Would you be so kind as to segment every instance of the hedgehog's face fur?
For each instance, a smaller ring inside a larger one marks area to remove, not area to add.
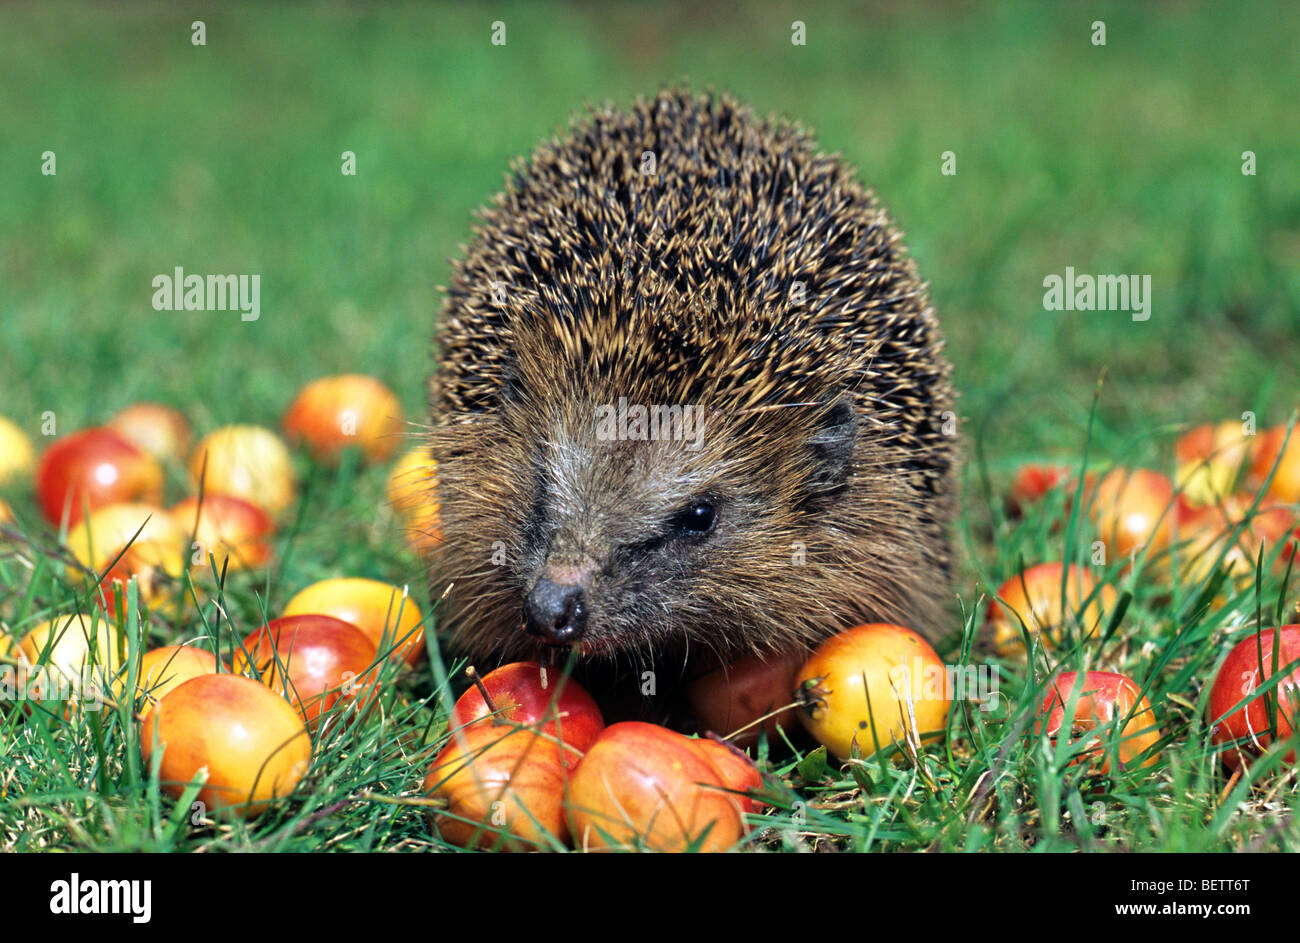
[[[432,388],[442,541],[433,560],[435,593],[451,585],[441,616],[462,648],[478,658],[534,656],[549,643],[576,642],[588,656],[651,656],[701,646],[728,654],[805,646],[856,621],[895,621],[934,634],[945,593],[953,443],[940,431],[952,403],[936,322],[887,217],[836,160],[818,155],[800,131],[759,121],[727,101],[667,93],[626,113],[598,112],[565,141],[544,146],[487,212],[476,242],[456,268],[438,335],[442,358]],[[696,410],[704,425],[644,435],[634,408]],[[636,159],[649,149],[657,153],[656,174],[644,174]]]
[[[457,578],[466,581],[465,636],[511,658],[569,640],[562,631],[575,628],[573,640],[586,655],[656,654],[694,644],[727,653],[755,645],[754,626],[784,622],[796,638],[807,613],[786,611],[790,600],[805,584],[809,539],[827,526],[850,473],[856,428],[851,402],[846,397],[820,406],[734,412],[701,404],[627,403],[627,395],[599,397],[577,394],[556,411],[552,394],[532,398],[521,385],[511,400],[457,430],[463,447],[488,460],[473,464],[443,460],[439,477],[444,509],[444,536],[455,545],[457,559],[487,561],[491,569],[465,567]],[[684,434],[641,438],[635,406],[681,406],[689,422],[673,427]],[[742,587],[740,595],[717,594],[716,586]],[[436,436],[448,455],[451,437]],[[548,619],[564,616],[556,633]],[[820,602],[811,598],[803,605],[814,611]]]
[[[494,537],[508,549],[497,580],[513,586],[510,599],[524,606],[514,620],[543,643],[566,643],[565,631],[571,629],[585,654],[613,654],[633,648],[658,653],[690,641],[725,651],[746,645],[746,627],[771,616],[750,609],[779,601],[756,588],[742,600],[717,596],[709,587],[749,583],[760,573],[775,581],[796,564],[802,535],[819,505],[825,505],[847,477],[854,430],[851,408],[845,401],[827,408],[798,410],[804,415],[732,414],[700,404],[641,404],[611,395],[601,402],[588,396],[569,400],[573,407],[547,414],[516,402],[487,420],[506,451],[516,442],[528,452],[512,458],[530,471],[527,494],[512,495]],[[665,406],[683,407],[672,414],[688,419],[650,440],[636,425],[638,404],[659,419]],[[524,646],[536,641],[515,633]],[[755,449],[758,440],[772,447]]]

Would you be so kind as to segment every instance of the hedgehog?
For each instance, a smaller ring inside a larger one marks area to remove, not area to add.
[[[436,462],[442,539],[431,562],[432,590],[455,647],[475,659],[499,661],[561,656],[642,664],[706,653],[715,658],[805,650],[839,630],[863,622],[897,622],[936,638],[947,624],[956,461],[950,376],[937,317],[892,219],[840,158],[822,153],[803,127],[779,118],[761,118],[726,94],[671,88],[626,108],[594,107],[512,169],[453,268],[436,334],[429,444]]]

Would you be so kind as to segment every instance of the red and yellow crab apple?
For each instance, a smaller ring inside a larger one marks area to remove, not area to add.
[[[1070,702],[1075,704],[1069,736],[1072,741],[1084,740],[1084,749],[1070,764],[1096,764],[1100,758],[1100,772],[1103,776],[1111,772],[1111,758],[1117,759],[1120,769],[1132,768],[1140,761],[1141,766],[1152,766],[1159,755],[1150,749],[1160,740],[1160,732],[1153,709],[1137,684],[1124,675],[1101,671],[1089,671],[1080,679],[1077,672],[1060,673],[1052,682],[1040,707],[1036,730],[1056,742],[1061,735]],[[1114,739],[1109,744],[1103,741],[1102,733],[1113,731]]]
[[[123,408],[108,421],[107,425],[137,446],[162,461],[183,461],[187,453],[192,440],[192,430],[188,421],[179,411],[171,407],[157,403],[139,402]]]
[[[248,570],[265,566],[271,559],[275,524],[270,514],[260,506],[242,498],[221,494],[204,494],[201,504],[198,496],[191,496],[174,505],[168,512],[179,531],[196,543],[202,566],[206,568],[208,553],[212,553],[219,570],[228,565],[231,570]]]
[[[158,773],[163,790],[178,799],[197,777],[203,784],[196,797],[211,812],[222,812],[245,817],[255,816],[296,787],[311,765],[311,741],[303,718],[284,699],[259,682],[235,674],[216,673],[190,678],[165,694],[143,720],[140,736],[145,769],[150,767],[156,750],[162,749]]]
[[[1091,491],[1088,507],[1090,518],[1113,560],[1126,559],[1139,552],[1153,556],[1170,547],[1177,511],[1173,484],[1167,476],[1153,470],[1116,468],[1102,476]]]
[[[437,496],[437,464],[427,446],[406,451],[396,462],[387,480],[386,493],[388,502],[404,523],[408,542],[417,553],[427,553],[441,541],[440,508]]]
[[[850,759],[855,741],[863,757],[870,756],[910,737],[925,742],[944,736],[951,700],[945,667],[932,647],[919,633],[893,624],[865,624],[846,630],[822,643],[795,676],[796,694],[803,705],[798,713],[808,732],[840,759]]]
[[[1270,428],[1259,434],[1259,439],[1248,478],[1250,485],[1257,490],[1268,480],[1268,497],[1286,504],[1300,503],[1300,424],[1289,433],[1285,424]]]
[[[423,783],[426,793],[446,804],[430,816],[444,840],[464,848],[496,848],[513,851],[545,849],[568,839],[568,825],[564,809],[567,772],[556,743],[528,727],[489,724],[456,730],[429,770]]]
[[[1029,505],[1034,504],[1041,500],[1052,490],[1063,485],[1070,479],[1074,469],[1067,465],[1061,464],[1028,463],[1021,466],[1014,476],[1006,498],[1006,506],[1009,516],[1020,517]]]
[[[129,542],[138,549],[137,557],[160,563],[179,562],[183,535],[166,511],[156,505],[135,503],[109,504],[94,511],[69,530],[66,541],[68,549],[83,566],[95,570],[105,568]],[[171,569],[172,575],[179,575],[179,565]]]
[[[1063,564],[1056,562],[1033,565],[1004,582],[988,605],[985,624],[996,651],[1002,658],[1025,654],[1022,623],[1031,636],[1039,635],[1044,646],[1050,648],[1060,643],[1066,626],[1072,626],[1076,635],[1088,636],[1104,626],[1104,620],[1114,609],[1118,594],[1110,584],[1098,585],[1090,571],[1072,564],[1063,572]]]
[[[578,682],[564,676],[558,668],[544,668],[539,662],[516,662],[497,668],[481,678],[481,688],[477,684],[467,689],[456,702],[449,720],[450,729],[508,725],[521,725],[535,728],[541,733],[563,743],[564,765],[572,769],[605,727],[601,711],[592,697]]]
[[[1250,463],[1257,437],[1247,435],[1241,422],[1228,420],[1214,424],[1209,423],[1198,425],[1181,436],[1175,445],[1176,474],[1175,483],[1185,500],[1193,506],[1209,505],[1231,494],[1242,467]]]
[[[725,665],[712,659],[700,666],[700,673],[686,685],[685,695],[699,730],[726,736],[737,746],[748,747],[757,743],[761,733],[765,732],[769,741],[778,741],[782,727],[788,734],[798,726],[797,707],[791,702],[795,676],[809,656],[805,650],[785,654],[745,655]]]
[[[345,448],[358,447],[369,461],[378,462],[387,459],[402,443],[403,419],[400,402],[390,389],[374,377],[356,374],[321,377],[307,384],[298,393],[283,418],[283,430],[289,441],[302,442],[317,461],[335,462]]]
[[[172,645],[154,649],[144,654],[137,672],[136,696],[142,698],[142,715],[147,715],[164,695],[192,678],[213,674],[222,669],[215,655],[205,649],[190,645]]]
[[[594,742],[571,776],[569,799],[573,838],[578,847],[586,849],[622,849],[641,848],[657,851],[725,851],[738,842],[744,833],[739,801],[728,791],[721,772],[695,741],[666,728],[642,722],[621,722],[608,727]]]
[[[271,430],[256,425],[231,425],[217,429],[202,439],[191,455],[189,469],[192,481],[197,491],[201,478],[203,494],[222,494],[244,499],[263,508],[273,516],[285,510],[295,499],[297,486],[290,453],[281,439]]]

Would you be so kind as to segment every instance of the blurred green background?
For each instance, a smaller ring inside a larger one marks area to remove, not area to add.
[[[1112,454],[1159,448],[1158,429],[1258,410],[1262,421],[1282,421],[1298,399],[1295,366],[1300,345],[1300,56],[1300,6],[1279,1],[1239,3],[583,4],[219,6],[199,11],[187,4],[18,4],[0,10],[0,411],[37,434],[41,411],[55,410],[61,432],[100,420],[134,399],[157,399],[183,408],[201,429],[234,419],[275,424],[296,386],[320,374],[357,370],[383,377],[421,419],[431,336],[449,258],[468,237],[473,210],[500,187],[507,164],[592,101],[624,102],[674,80],[727,89],[764,112],[781,112],[813,127],[825,149],[842,152],[900,221],[946,327],[966,431],[997,464],[1042,451],[1079,449],[1096,376],[1107,367],[1100,433]],[[1124,313],[1044,312],[1042,279],[1071,265],[1083,273],[1150,273],[1154,292],[1151,320],[1136,324]],[[151,279],[178,266],[191,273],[261,273],[262,318],[243,324],[236,312],[154,312]],[[206,21],[207,47],[190,45],[192,20]],[[43,151],[57,152],[57,177],[40,175]],[[342,151],[357,152],[358,175],[340,174]],[[506,21],[507,45],[490,44],[491,21]],[[1090,43],[1092,20],[1106,21],[1107,46]],[[943,151],[957,153],[957,176],[939,174]],[[791,21],[806,22],[807,46],[791,45]],[[1257,153],[1258,176],[1242,176],[1242,151]]]

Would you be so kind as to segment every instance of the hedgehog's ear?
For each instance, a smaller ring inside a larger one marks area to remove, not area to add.
[[[816,428],[808,442],[814,467],[808,481],[808,498],[813,501],[836,491],[845,484],[852,470],[853,455],[857,432],[857,417],[852,397],[845,395],[836,400],[818,416]]]
[[[495,404],[498,409],[517,404],[522,398],[522,385],[517,364],[512,360],[501,370],[501,380],[498,390]]]

